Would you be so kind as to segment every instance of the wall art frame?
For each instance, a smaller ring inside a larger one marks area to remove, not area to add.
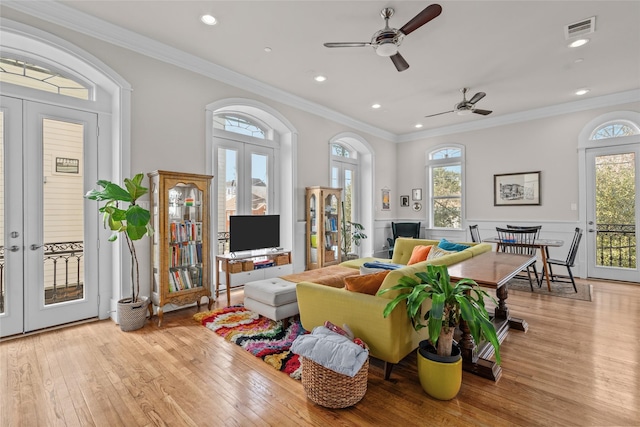
[[[541,205],[540,171],[535,171],[531,172],[525,172],[502,174],[494,174],[494,206],[534,206]]]
[[[403,207],[409,207],[410,205],[410,200],[409,195],[401,195],[400,198],[400,206]]]

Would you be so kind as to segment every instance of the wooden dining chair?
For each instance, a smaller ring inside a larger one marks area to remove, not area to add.
[[[572,283],[575,292],[577,293],[577,289],[571,267],[574,267],[577,252],[583,233],[582,229],[576,227],[573,239],[569,251],[565,260],[547,258],[547,264],[549,272],[549,276],[552,282]],[[558,276],[554,275],[552,269],[552,265],[566,266],[568,272],[569,280],[570,281],[558,279]],[[545,271],[543,270],[541,281],[541,283],[545,276]]]
[[[525,255],[532,256],[536,256],[537,252],[537,247],[533,246],[534,242],[538,237],[540,230],[538,227],[523,228],[504,228],[496,227],[500,243],[497,244],[497,250],[502,252]],[[533,283],[531,275],[532,270],[534,275],[537,285],[540,286],[535,259],[526,267],[527,275],[532,292],[533,290]]]
[[[479,243],[481,242],[481,240],[477,224],[473,225],[469,225],[470,232],[471,236],[472,242]]]

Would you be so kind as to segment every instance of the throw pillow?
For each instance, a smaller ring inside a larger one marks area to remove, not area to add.
[[[391,271],[386,270],[377,273],[345,277],[345,288],[350,291],[363,293],[371,295],[375,295],[379,289],[386,276]]]
[[[456,243],[451,242],[443,238],[439,243],[438,246],[442,249],[449,251],[457,251],[455,252],[461,251],[470,247],[471,246],[467,245]]]
[[[439,247],[433,247],[429,252],[428,257],[427,255],[427,260],[431,260],[434,259],[439,258],[446,255],[456,253],[456,251],[448,251],[443,249]]]
[[[417,245],[413,248],[412,253],[407,265],[411,265],[420,262],[425,261],[433,245]]]

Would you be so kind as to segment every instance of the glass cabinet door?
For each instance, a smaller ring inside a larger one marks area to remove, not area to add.
[[[195,185],[179,183],[168,190],[168,232],[170,246],[169,255],[169,293],[203,287],[203,264],[202,247],[203,231],[202,204],[203,194]]]
[[[339,260],[339,236],[338,205],[339,201],[335,194],[329,194],[325,200],[325,226],[324,230],[325,236],[325,262],[328,263]]]
[[[318,263],[318,235],[317,212],[317,202],[315,194],[312,194],[309,198],[309,210],[310,232],[310,263]]]

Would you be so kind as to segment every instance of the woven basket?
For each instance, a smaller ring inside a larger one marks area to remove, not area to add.
[[[132,303],[130,298],[119,300],[117,304],[117,319],[120,326],[121,330],[126,332],[136,330],[144,327],[147,319],[147,311],[150,300],[142,295],[136,303]]]
[[[355,376],[351,377],[333,371],[307,358],[300,357],[302,368],[302,373],[301,380],[308,398],[315,403],[324,407],[331,408],[345,408],[353,405],[359,402],[365,395],[367,388],[369,362],[368,358]]]

